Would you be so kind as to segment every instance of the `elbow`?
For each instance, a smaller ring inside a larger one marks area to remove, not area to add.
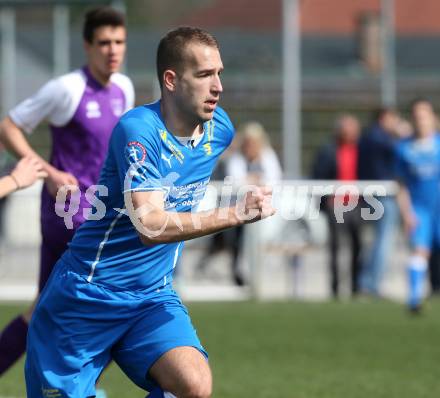
[[[168,241],[162,237],[160,236],[155,236],[150,234],[148,235],[141,233],[139,235],[141,241],[144,246],[151,246],[164,243],[168,243]]]
[[[146,222],[141,222],[140,228],[138,228],[138,233],[141,241],[144,245],[148,246],[160,244],[165,243],[170,243],[169,239],[167,238],[166,229],[166,224],[159,222],[152,223],[153,220],[150,219],[148,223]]]
[[[155,244],[152,238],[145,235],[141,233],[139,233],[139,238],[141,242],[144,246],[150,246]]]
[[[138,234],[140,240],[143,245],[150,246],[170,242],[170,235],[168,231],[169,216],[162,210],[150,210],[145,213],[146,214],[139,216],[134,215],[129,212],[130,218]]]

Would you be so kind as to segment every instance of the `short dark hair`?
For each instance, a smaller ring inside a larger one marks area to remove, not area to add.
[[[194,42],[213,47],[219,49],[219,44],[215,37],[209,33],[199,28],[183,26],[168,32],[161,40],[158,46],[156,60],[157,74],[161,89],[163,84],[162,80],[165,70],[172,69],[179,73],[182,71],[183,65],[186,60],[186,48],[188,44]]]
[[[381,119],[388,114],[398,114],[398,112],[396,108],[391,106],[383,106],[378,108],[373,111],[373,120],[376,122],[380,122]]]
[[[83,39],[89,43],[93,43],[94,34],[95,30],[103,26],[107,26],[118,27],[120,26],[125,27],[125,19],[124,14],[108,6],[103,6],[92,9],[86,13],[85,18],[83,29]]]

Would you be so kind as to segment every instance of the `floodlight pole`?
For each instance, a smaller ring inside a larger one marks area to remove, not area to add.
[[[283,114],[283,121],[282,126],[283,138],[282,142],[283,148],[283,159],[286,178],[299,178],[301,174],[301,86],[300,41],[300,0],[283,0],[283,7],[282,11],[283,23],[283,76],[282,80],[283,100],[282,110]]]
[[[69,7],[65,4],[56,4],[53,9],[53,15],[54,37],[53,45],[54,63],[54,76],[62,75],[70,69],[70,47],[69,14]]]
[[[125,14],[126,12],[126,8],[125,1],[123,0],[112,0],[110,3],[112,7],[116,9]]]
[[[381,98],[383,106],[396,106],[396,76],[395,53],[395,32],[394,15],[395,9],[394,4],[394,0],[381,0],[381,32],[382,38],[381,42],[382,50],[382,62],[381,85]]]
[[[0,10],[0,24],[1,46],[1,117],[5,116],[6,112],[15,105],[16,97],[15,82],[16,84],[16,64],[15,41],[15,10],[11,7],[2,7]]]

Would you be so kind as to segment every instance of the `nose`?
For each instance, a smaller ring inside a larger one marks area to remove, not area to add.
[[[111,42],[110,45],[110,54],[115,54],[117,51],[117,43],[113,42]]]
[[[212,92],[213,91],[216,93],[220,93],[224,90],[223,89],[221,81],[220,76],[217,74],[215,77],[212,88]]]
[[[114,55],[120,53],[124,50],[124,44],[121,43],[115,40],[110,42],[110,46],[109,51],[111,55]]]

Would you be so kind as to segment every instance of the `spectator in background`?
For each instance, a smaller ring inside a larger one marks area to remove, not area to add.
[[[271,146],[269,138],[263,126],[257,122],[251,121],[240,126],[237,131],[242,138],[241,147],[241,153],[232,154],[227,163],[226,171],[227,175],[233,177],[234,181],[239,184],[245,183],[250,184],[261,185],[269,183],[273,184],[281,180],[282,176],[282,172],[279,160],[274,150]]]
[[[271,147],[268,135],[263,126],[259,122],[251,121],[240,126],[237,130],[237,134],[231,149],[226,152],[223,158],[220,162],[214,175],[222,180],[226,177],[232,177],[232,181],[235,186],[238,186],[246,184],[258,186],[268,184],[273,185],[282,180],[282,170],[277,156],[273,148]],[[209,257],[224,247],[232,252],[231,266],[232,276],[236,285],[241,286],[245,284],[245,280],[239,268],[239,256],[241,251],[243,238],[243,227],[239,226],[222,232],[213,237],[209,246],[207,255],[203,256],[197,268],[200,271],[205,269],[208,262]],[[234,150],[237,146],[240,150]]]
[[[339,211],[344,206],[348,208],[350,201],[360,199],[352,194],[340,196],[326,196],[321,199],[321,209],[326,213],[329,229],[330,270],[331,274],[331,294],[337,299],[339,292],[339,273],[338,258],[341,235],[346,232],[350,241],[351,251],[351,290],[353,295],[358,292],[358,278],[360,266],[361,239],[360,234],[361,227],[360,206],[355,206],[353,210],[344,212]],[[312,175],[313,179],[349,181],[358,180],[358,142],[360,130],[359,120],[351,114],[343,114],[336,119],[334,136],[331,142],[321,148],[314,162]],[[344,214],[343,223],[338,222],[337,214]]]
[[[362,135],[359,142],[358,175],[359,180],[395,180],[395,150],[397,142],[400,119],[396,111],[391,108],[382,108],[377,111],[372,125],[368,127]],[[374,237],[371,245],[365,253],[359,282],[362,292],[376,296],[380,294],[380,285],[394,240],[394,234],[398,218],[398,208],[394,196],[385,196],[376,198],[382,203],[384,210],[383,216],[378,220],[374,222]]]
[[[231,251],[231,256],[234,249],[236,236],[236,228],[231,228],[214,234],[207,237],[208,241],[207,247],[204,250],[195,268],[198,278],[205,274],[210,262],[211,257],[225,250]],[[236,133],[230,145],[221,156],[216,165],[211,176],[211,182],[215,181],[224,182],[227,175],[226,169],[231,157],[240,156],[240,152],[241,138],[237,132]],[[240,272],[232,267],[232,277],[235,284],[241,286],[245,283]],[[235,195],[231,200],[231,206],[236,200]],[[175,273],[179,271],[179,267],[176,267]]]
[[[409,310],[416,313],[420,311],[424,298],[424,291],[428,261],[433,245],[439,242],[439,227],[438,214],[440,207],[440,137],[437,131],[437,120],[431,103],[425,99],[419,99],[414,101],[411,107],[412,118],[415,132],[414,136],[400,142],[397,148],[397,177],[400,187],[398,195],[398,202],[406,232],[408,233],[411,247],[411,254],[408,260],[407,271],[409,291],[407,302]]]

